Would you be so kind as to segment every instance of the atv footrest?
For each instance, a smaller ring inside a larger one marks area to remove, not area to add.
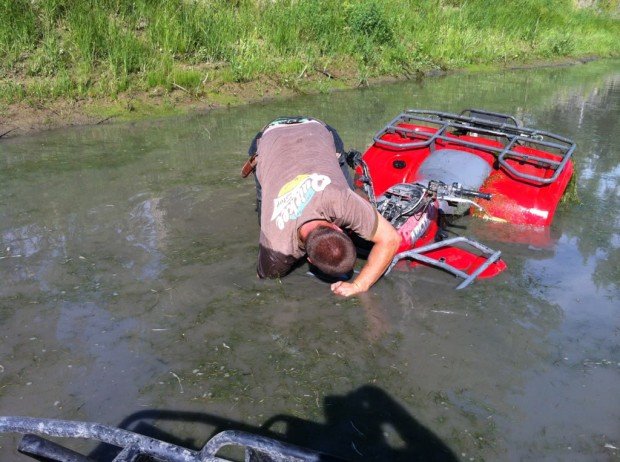
[[[478,242],[469,239],[465,237],[455,237],[438,242],[399,253],[393,259],[385,274],[388,274],[399,261],[405,259],[410,259],[442,269],[456,276],[465,279],[456,287],[457,291],[468,286],[479,276],[492,265],[498,261],[501,255],[501,251],[496,251]],[[456,244],[466,244],[478,250],[487,259],[469,273],[457,268],[446,261],[442,258],[433,258],[423,254],[430,252],[451,247],[455,247]]]

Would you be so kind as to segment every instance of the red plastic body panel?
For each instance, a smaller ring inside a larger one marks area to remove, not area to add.
[[[401,236],[401,244],[397,252],[398,253],[432,244],[439,229],[437,218],[437,209],[433,206],[420,216],[413,216],[397,230]],[[427,257],[444,261],[457,269],[469,274],[473,273],[477,268],[486,262],[486,258],[482,256],[457,247],[452,246],[433,250],[423,253]],[[489,278],[501,273],[507,266],[502,260],[498,260],[483,271],[477,278]],[[419,266],[428,266],[424,263],[413,260],[401,260],[395,267],[401,269],[412,268]]]

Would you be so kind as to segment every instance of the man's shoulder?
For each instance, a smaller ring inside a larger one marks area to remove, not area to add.
[[[327,199],[336,224],[342,228],[346,228],[354,232],[364,239],[370,239],[376,230],[377,222],[377,211],[373,205],[351,189],[347,188],[337,190],[331,199]]]

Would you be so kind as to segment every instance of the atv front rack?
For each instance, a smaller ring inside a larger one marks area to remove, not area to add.
[[[308,462],[331,461],[336,462],[341,460],[320,453],[265,437],[239,431],[223,431],[212,437],[199,452],[118,428],[94,423],[21,417],[0,417],[0,433],[17,433],[24,434],[18,447],[18,452],[39,460],[62,462],[96,462],[90,458],[56,443],[35,435],[40,434],[52,437],[90,439],[111,445],[121,449],[111,462],[136,462],[145,460],[164,462],[226,462],[230,460],[218,456],[219,451],[226,446],[237,446],[245,449],[245,462]]]
[[[566,166],[576,146],[573,141],[555,134],[521,126],[513,116],[475,109],[467,109],[458,115],[444,112],[423,110],[408,110],[396,117],[374,136],[375,145],[401,150],[415,149],[428,147],[433,151],[438,141],[491,153],[497,156],[498,163],[513,176],[520,179],[543,184],[551,184],[557,180]],[[514,166],[506,161],[512,159],[519,163],[527,163],[555,171],[550,177],[534,175],[518,171]],[[384,139],[385,134],[398,134],[404,138],[418,139],[420,141],[396,142]],[[489,137],[501,141],[499,146],[477,141],[471,137]],[[542,151],[549,155],[549,158],[536,155],[531,151]],[[515,149],[520,146],[527,146],[532,149],[519,151]],[[423,126],[410,128],[406,124]],[[461,138],[462,134],[468,134],[467,139]]]
[[[393,259],[385,274],[388,274],[399,261],[405,259],[410,259],[442,269],[456,276],[465,279],[455,288],[458,290],[465,288],[469,285],[488,268],[493,264],[498,261],[501,255],[501,251],[496,251],[473,240],[461,236],[443,240],[432,244],[419,247],[406,251],[397,254]],[[470,273],[460,270],[446,262],[445,260],[432,258],[424,254],[431,251],[449,247],[455,247],[456,244],[466,244],[478,250],[486,257],[487,260]]]

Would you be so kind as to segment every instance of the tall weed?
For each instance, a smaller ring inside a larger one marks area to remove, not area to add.
[[[372,76],[390,74],[413,76],[433,68],[450,68],[479,64],[593,54],[610,56],[619,54],[620,26],[612,13],[620,0],[598,0],[592,8],[576,8],[572,0],[516,0],[509,2],[490,2],[483,0],[297,0],[0,0],[0,76],[12,78],[12,84],[31,77],[42,78],[40,86],[6,85],[0,96],[18,97],[23,92],[54,97],[63,93],[114,94],[129,88],[148,89],[155,87],[198,89],[205,78],[205,67],[219,69],[213,80],[245,82],[268,75],[293,88],[303,89],[303,78],[328,63],[331,71],[357,69],[359,83],[366,83]]]
[[[378,2],[371,1],[352,4],[349,8],[347,14],[347,21],[351,31],[355,35],[364,39],[363,41],[368,41],[373,42],[379,45],[383,45],[391,43],[395,37],[386,12],[380,7]]]
[[[37,25],[37,18],[30,5],[30,1],[26,0],[0,0],[0,59],[7,60],[12,64],[15,57],[22,53],[31,51],[34,47],[40,35]]]
[[[238,41],[231,53],[230,63],[230,67],[232,74],[233,81],[238,82],[247,82],[252,80],[265,70],[265,60],[262,53],[262,48],[257,40],[253,38],[243,39]]]

